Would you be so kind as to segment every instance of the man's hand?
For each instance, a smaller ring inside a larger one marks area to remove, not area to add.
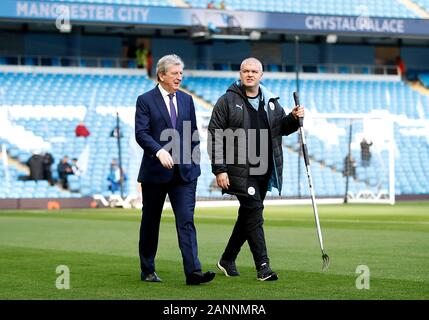
[[[216,181],[218,186],[223,189],[228,190],[230,184],[229,181],[228,175],[225,171],[224,173],[220,173],[216,175]]]
[[[169,153],[166,150],[162,149],[160,150],[159,150],[156,156],[160,161],[163,167],[167,169],[172,169],[174,165],[173,159]]]
[[[301,117],[304,117],[304,106],[298,106],[300,107],[295,106],[292,111],[292,113],[296,120],[297,119]]]

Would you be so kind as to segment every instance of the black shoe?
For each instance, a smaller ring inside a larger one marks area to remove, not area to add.
[[[278,279],[278,277],[276,273],[272,271],[268,263],[263,263],[259,269],[257,273],[257,279],[261,281],[274,281]]]
[[[200,271],[196,271],[186,276],[186,284],[189,285],[200,285],[198,284],[209,282],[214,279],[215,275],[216,275],[214,272],[210,271],[203,273]]]
[[[240,273],[237,271],[235,261],[231,261],[221,260],[217,263],[217,267],[228,277],[240,276]]]
[[[162,282],[162,281],[155,272],[147,274],[141,273],[141,280],[147,282]]]

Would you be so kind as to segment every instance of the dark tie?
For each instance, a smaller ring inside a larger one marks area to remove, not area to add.
[[[169,103],[170,111],[170,115],[173,128],[177,127],[176,126],[176,122],[177,118],[176,111],[173,101],[174,95],[173,93],[168,94],[168,95],[170,99]]]

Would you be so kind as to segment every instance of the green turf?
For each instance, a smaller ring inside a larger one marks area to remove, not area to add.
[[[174,221],[171,211],[165,211],[161,225],[160,242],[156,263],[158,273],[164,282],[155,284],[140,282],[137,248],[140,212],[136,210],[109,209],[45,211],[0,211],[0,299],[285,299],[429,299],[429,203],[401,203],[394,206],[375,205],[319,206],[320,216],[327,252],[332,257],[329,272],[321,272],[321,256],[317,240],[311,206],[267,207],[265,211],[265,231],[272,268],[279,274],[279,282],[260,282],[256,280],[256,274],[249,248],[245,245],[236,261],[241,277],[229,278],[218,272],[214,282],[198,286],[186,286],[178,247]],[[199,256],[205,270],[209,269],[217,271],[215,265],[228,239],[236,217],[236,208],[197,209],[195,217],[199,244]],[[367,265],[370,270],[370,290],[358,290],[355,285],[356,277],[355,270],[358,265]],[[55,287],[57,275],[54,271],[58,265],[67,265],[70,269],[70,290],[60,290]]]

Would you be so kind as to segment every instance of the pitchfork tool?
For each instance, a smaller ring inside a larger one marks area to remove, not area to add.
[[[318,237],[321,250],[323,263],[322,266],[322,270],[327,270],[329,266],[330,261],[329,257],[324,250],[322,234],[319,219],[317,206],[313,188],[313,183],[311,173],[310,164],[303,127],[303,117],[299,117],[299,133],[301,138],[302,150],[304,158],[308,180],[311,197],[312,201],[312,205],[315,219]],[[297,92],[293,92],[294,101],[296,106],[300,107],[299,97]]]

